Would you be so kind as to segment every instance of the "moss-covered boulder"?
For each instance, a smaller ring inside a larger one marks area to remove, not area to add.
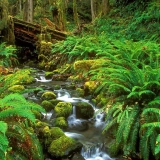
[[[94,113],[94,110],[91,104],[84,102],[77,102],[79,103],[75,103],[76,109],[76,114],[77,118],[89,119],[93,117]]]
[[[41,97],[43,100],[47,100],[56,99],[56,94],[54,92],[50,91],[47,91],[43,93]]]
[[[31,84],[30,83],[34,82],[34,78],[32,77],[30,69],[21,69],[23,70],[18,70],[18,71],[12,74],[7,75],[5,78],[5,82],[8,83],[10,87],[14,85]]]
[[[63,102],[62,101],[57,99],[53,99],[48,101],[52,103],[52,105],[56,106],[59,102]]]
[[[43,114],[35,110],[31,112],[35,113],[34,114],[37,120],[38,119],[40,120],[44,117]]]
[[[97,87],[98,83],[95,81],[87,81],[86,83],[85,81],[84,87],[85,95],[92,94],[93,94],[95,90]]]
[[[54,126],[64,129],[68,127],[68,124],[65,118],[63,117],[59,117],[55,119],[54,122]]]
[[[72,154],[73,154],[74,151],[80,151],[82,147],[82,144],[78,142],[71,138],[64,135],[64,136],[61,137],[55,140],[53,140],[48,149],[48,151],[51,155],[53,157],[63,157],[68,156]]]
[[[23,85],[14,85],[8,88],[9,93],[10,92],[19,93],[25,89]]]
[[[84,97],[84,89],[78,88],[76,88],[76,90],[78,97]]]
[[[39,138],[41,139],[41,137],[44,142],[44,138],[43,140],[44,136],[45,132],[46,134],[46,131],[44,132],[44,128],[48,129],[46,128],[50,129],[47,127],[49,127],[48,123],[40,121],[41,120],[37,120],[37,121],[34,125],[34,126],[36,130],[36,132]]]
[[[55,140],[59,138],[60,138],[60,137],[65,135],[63,131],[58,127],[52,127],[50,130],[49,127],[45,127],[43,130],[43,131],[45,138],[45,145],[49,146],[53,140]]]
[[[49,101],[48,100],[44,100],[43,102],[42,100],[41,106],[48,112],[52,110],[53,108],[54,110],[54,105]]]
[[[55,107],[54,112],[55,110],[56,116],[57,117],[65,117],[66,118],[71,114],[72,110],[72,104],[69,102],[59,102]]]

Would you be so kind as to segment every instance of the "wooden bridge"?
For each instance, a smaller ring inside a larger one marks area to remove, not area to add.
[[[38,24],[34,24],[27,22],[24,21],[13,17],[14,26],[14,30],[15,38],[16,40],[28,43],[35,44],[38,40],[38,36],[39,34],[43,34],[47,33],[50,34],[52,40],[53,39],[60,40],[64,40],[66,38],[67,34],[63,32],[57,30],[51,25],[53,24],[46,26],[48,27],[42,27],[42,26]],[[48,23],[49,25],[49,21],[48,19]]]

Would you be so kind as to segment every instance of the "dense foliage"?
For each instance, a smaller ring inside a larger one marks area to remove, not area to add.
[[[85,72],[84,76],[93,80],[99,84],[96,89],[94,95],[104,94],[107,101],[102,110],[106,111],[106,126],[103,131],[104,133],[111,130],[115,139],[110,147],[110,151],[114,156],[122,152],[127,157],[135,157],[146,160],[153,159],[159,160],[160,154],[160,145],[159,141],[160,131],[160,100],[159,96],[160,78],[159,60],[160,47],[158,43],[160,39],[158,31],[160,22],[159,20],[160,16],[158,11],[160,6],[158,1],[155,1],[140,3],[140,1],[127,1],[111,11],[110,14],[107,18],[96,19],[92,26],[86,26],[83,31],[83,34],[79,37],[70,36],[63,42],[57,43],[54,47],[52,51],[54,54],[59,52],[67,57],[69,62],[76,62],[77,60],[102,59],[101,64],[94,68],[90,67],[89,71],[83,66],[82,68]],[[121,1],[117,1],[115,5],[120,4]],[[127,5],[127,7],[122,8],[122,5]]]
[[[113,140],[109,148],[111,154],[115,156],[119,154],[123,154],[127,157],[142,159],[146,160],[153,159],[158,160],[160,156],[160,61],[160,37],[159,33],[160,27],[160,4],[159,0],[118,0],[102,1],[107,2],[107,11],[105,15],[102,9],[101,1],[94,1],[92,10],[90,7],[90,1],[66,1],[62,0],[54,1],[46,1],[38,0],[33,4],[35,21],[44,25],[48,25],[46,18],[54,20],[54,28],[61,30],[65,30],[78,27],[78,31],[67,37],[65,41],[60,41],[52,45],[52,42],[40,42],[39,59],[43,63],[39,66],[47,66],[50,70],[54,66],[62,67],[63,73],[69,70],[77,69],[77,75],[79,79],[83,77],[83,80],[90,80],[94,84],[98,84],[97,86],[91,85],[94,98],[102,94],[105,101],[101,110],[106,112],[106,124],[103,130],[104,134],[109,131],[113,136]],[[30,70],[12,70],[12,74],[5,76],[10,72],[8,67],[12,67],[17,64],[16,49],[12,46],[6,45],[6,43],[0,43],[0,74],[1,72],[0,82],[0,159],[32,159],[39,160],[43,159],[43,155],[40,143],[34,130],[29,123],[35,123],[34,111],[45,112],[42,107],[26,100],[20,93],[28,92],[22,87],[18,94],[12,92],[14,91],[8,88],[32,82],[33,79],[29,77]],[[9,13],[19,18],[24,17],[22,7],[29,2],[34,2],[33,1],[5,1],[5,4],[10,6]],[[0,14],[1,18],[0,29],[2,32],[7,26],[8,11],[6,7]],[[83,23],[90,21],[92,16],[92,23],[86,24]],[[0,8],[5,6],[0,0]],[[66,21],[70,20],[75,20],[71,23]],[[51,47],[53,52],[50,53]],[[80,8],[76,8],[79,4]],[[69,63],[73,65],[65,65]]]

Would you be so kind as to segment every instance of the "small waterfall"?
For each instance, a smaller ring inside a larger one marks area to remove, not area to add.
[[[84,145],[82,149],[81,154],[85,159],[86,160],[113,160],[106,152],[102,139],[101,140],[102,136],[101,134],[104,124],[105,124],[104,119],[105,114],[103,112],[99,112],[94,105],[89,102],[90,101],[82,98],[78,98],[72,97],[71,96],[66,89],[61,89],[59,90],[54,90],[57,94],[57,99],[65,102],[69,102],[73,103],[72,114],[68,117],[67,121],[68,121],[69,130],[67,130],[72,132],[65,132],[66,135],[75,139],[82,143]],[[73,105],[77,102],[85,102],[91,104],[95,111],[95,117],[89,120],[79,119],[77,119],[76,114],[76,106]]]
[[[105,124],[104,117],[105,117],[105,113],[104,112],[100,112],[96,114],[95,119],[95,127],[101,127],[103,130],[103,128]]]
[[[40,79],[36,78],[34,79],[38,82],[51,82],[52,80],[53,79],[49,79],[47,80],[43,74],[42,76],[41,74]]]
[[[75,117],[76,119],[76,108],[77,107],[73,106],[73,114]]]
[[[95,144],[97,145],[85,146],[83,147],[81,153],[81,154],[85,159],[86,160],[114,160],[112,157],[111,159],[109,155],[105,153],[105,149],[104,144]]]

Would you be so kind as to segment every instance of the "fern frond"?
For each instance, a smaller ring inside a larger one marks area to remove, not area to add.
[[[18,116],[26,118],[31,121],[34,122],[35,122],[35,118],[36,120],[34,113],[29,110],[24,110],[21,108],[17,108],[19,107],[15,108],[9,108],[0,112],[0,119],[3,119],[15,116]]]
[[[0,121],[0,159],[5,160],[5,155],[8,148],[8,143],[9,145],[8,139],[5,134],[8,128],[7,123],[6,123],[2,121]]]
[[[149,113],[155,113],[159,115],[160,115],[160,109],[158,108],[145,108],[142,113],[142,115],[145,115]]]
[[[160,154],[160,135],[159,133],[156,139],[155,150],[154,154],[155,152],[155,156],[156,155]]]
[[[153,127],[152,127],[148,129],[146,129],[148,130],[144,132],[144,136],[143,134],[140,140],[140,150],[141,156],[142,156],[144,160],[149,160],[150,147],[149,143],[150,141],[150,137],[153,131]]]

